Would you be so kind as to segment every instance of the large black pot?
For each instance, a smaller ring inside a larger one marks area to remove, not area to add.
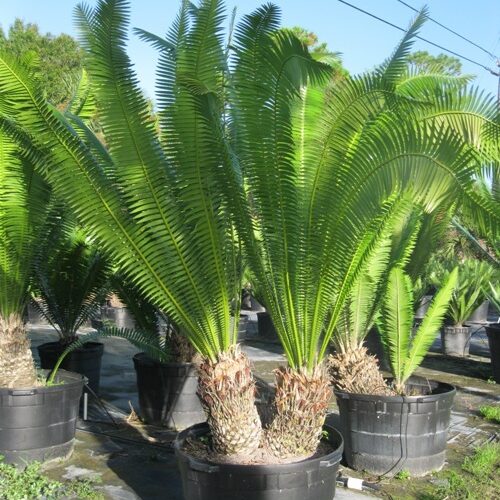
[[[390,371],[390,364],[386,354],[379,334],[375,327],[369,330],[369,331],[364,340],[364,344],[367,349],[369,354],[375,356],[378,360],[380,369],[386,371]]]
[[[485,328],[487,333],[490,352],[492,370],[493,378],[497,384],[500,384],[500,323],[495,324],[493,323]]]
[[[290,464],[258,465],[217,464],[190,456],[182,449],[186,439],[204,436],[209,432],[208,424],[198,424],[180,433],[175,442],[175,448],[182,479],[185,500],[331,500],[335,495],[336,478],[343,447],[342,437],[336,430],[328,426],[323,427],[328,434],[328,441],[334,446],[334,451],[322,457],[312,458]]]
[[[6,462],[21,465],[31,461],[45,461],[69,457],[72,451],[79,408],[79,403],[83,386],[83,377],[79,374],[60,370],[56,377],[56,384],[49,387],[39,387],[24,389],[16,389],[0,388],[0,453]]]
[[[444,326],[441,332],[441,345],[443,354],[450,356],[463,357],[467,356],[469,354],[470,340],[470,328],[464,326],[460,327],[454,326]]]
[[[93,342],[89,342],[68,354],[61,365],[61,368],[84,375],[88,380],[88,385],[97,395],[99,391],[101,366],[104,349],[103,343]],[[63,345],[59,342],[50,342],[38,346],[41,368],[46,369],[52,369],[67,346]]]
[[[135,354],[133,359],[137,377],[137,383],[139,399],[140,415],[145,423],[181,430],[197,423],[205,421],[205,416],[198,397],[196,393],[198,380],[195,365],[188,363],[159,363],[143,353]]]
[[[258,336],[263,339],[268,340],[278,340],[278,336],[270,315],[267,311],[261,311],[257,313],[258,329]]]
[[[438,470],[444,465],[445,453],[451,410],[456,390],[452,385],[413,377],[409,383],[409,388],[430,388],[431,394],[418,396],[377,396],[345,393],[340,391],[335,391],[340,415],[341,429],[345,443],[344,455],[347,463],[353,469],[379,475],[393,475],[402,470],[407,470],[411,475],[419,476]]]

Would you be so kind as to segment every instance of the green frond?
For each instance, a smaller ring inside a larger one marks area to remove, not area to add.
[[[392,372],[398,384],[402,383],[404,375],[405,366],[410,347],[411,334],[413,319],[413,310],[412,287],[410,279],[401,268],[395,267],[390,272],[387,289],[382,305],[379,329],[382,341],[388,354]]]
[[[47,185],[34,170],[31,162],[22,156],[19,144],[4,128],[0,126],[0,293],[0,316],[6,317],[13,313],[22,314],[28,298],[28,289],[31,267],[46,214],[50,196],[50,191]]]
[[[455,268],[450,274],[445,282],[434,298],[421,324],[412,338],[411,343],[411,347],[404,362],[403,370],[399,372],[401,376],[399,383],[403,384],[413,373],[420,364],[434,341],[443,321],[458,278],[458,268]]]
[[[65,208],[60,204],[56,204],[50,212],[43,233],[44,239],[40,241],[34,261],[33,304],[56,330],[62,338],[74,338],[81,326],[96,314],[109,292],[109,281],[110,263],[95,246],[90,243],[85,233],[64,212]]]
[[[125,339],[141,351],[145,353],[152,358],[160,362],[168,362],[170,357],[165,344],[157,335],[152,335],[151,332],[144,332],[137,330],[122,328],[111,327],[101,329],[94,333],[87,334],[80,337],[69,345],[62,353],[50,374],[47,381],[48,384],[53,383],[60,367],[66,356],[75,350],[82,347],[87,343],[97,341],[104,338],[115,337]]]

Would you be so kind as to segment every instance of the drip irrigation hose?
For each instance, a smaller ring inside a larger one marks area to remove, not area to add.
[[[375,483],[371,483],[358,478],[348,477],[344,477],[340,473],[336,480],[337,484],[341,485],[349,489],[361,491],[367,491],[365,490],[377,492],[381,490],[380,486]]]

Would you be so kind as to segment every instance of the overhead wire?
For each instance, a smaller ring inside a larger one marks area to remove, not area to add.
[[[461,54],[425,38],[417,34],[415,37],[427,43],[453,55],[469,62],[489,72],[495,76],[500,76],[500,72],[497,72],[481,63],[467,57]],[[403,32],[407,32],[407,30],[393,23],[374,14],[363,9],[344,0],[338,0],[339,2],[348,6],[363,13],[384,23],[398,30]]]
[[[481,50],[488,55],[494,59],[498,61],[498,56],[497,56],[488,50],[466,37],[462,35],[429,16],[428,19],[439,26],[471,44]],[[420,12],[416,8],[407,3],[402,0],[396,0],[400,3],[417,13]]]

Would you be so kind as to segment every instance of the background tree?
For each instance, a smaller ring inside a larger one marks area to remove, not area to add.
[[[409,55],[408,62],[423,71],[430,71],[455,76],[461,75],[462,71],[462,62],[457,58],[441,53],[435,56],[426,51],[416,51]]]
[[[308,31],[304,28],[299,26],[295,26],[290,29],[291,32],[308,47],[309,51],[313,58],[321,62],[329,64],[333,69],[333,79],[335,80],[347,77],[349,73],[342,63],[341,54],[340,52],[334,52],[329,49],[326,42],[320,42],[317,35],[314,32]]]
[[[83,53],[77,41],[67,34],[62,34],[55,36],[49,33],[42,34],[36,24],[24,22],[20,19],[16,19],[6,35],[0,28],[0,49],[5,50],[17,57],[25,56],[29,52],[33,53],[38,61],[37,63],[41,85],[46,94],[48,101],[57,106],[61,106],[67,103],[72,95],[72,91],[82,68]]]

